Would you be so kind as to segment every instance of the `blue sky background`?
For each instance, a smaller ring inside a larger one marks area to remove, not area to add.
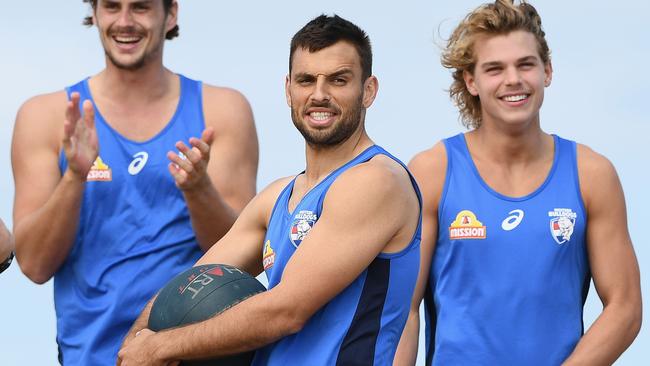
[[[324,3],[301,1],[264,2],[260,1],[218,1],[180,0],[181,37],[167,43],[165,62],[170,69],[212,84],[234,87],[247,95],[255,114],[261,152],[258,187],[262,188],[276,178],[299,172],[304,164],[304,149],[301,138],[292,125],[284,98],[283,83],[286,74],[290,37],[310,19],[322,13],[336,13],[356,23],[369,33],[374,49],[374,72],[380,83],[379,95],[367,116],[367,129],[373,139],[405,161],[442,138],[463,131],[454,108],[445,91],[451,80],[448,72],[439,64],[439,47],[461,18],[482,1],[352,1],[334,0]],[[584,143],[608,157],[617,168],[627,199],[629,226],[642,273],[642,289],[647,295],[650,254],[648,247],[648,162],[645,155],[650,128],[646,110],[650,94],[648,66],[650,32],[646,26],[650,3],[640,0],[622,2],[577,0],[569,2],[539,1],[533,3],[541,13],[552,55],[554,70],[553,84],[546,91],[541,120],[544,130]],[[102,70],[104,59],[95,28],[87,29],[80,24],[89,9],[80,1],[8,1],[0,14],[0,32],[3,36],[0,75],[0,172],[0,216],[10,228],[14,188],[10,166],[10,143],[16,111],[28,97],[57,90]],[[56,363],[55,326],[51,281],[41,286],[29,283],[15,265],[0,277],[0,348],[3,365],[52,365]],[[637,340],[616,365],[644,365],[650,357],[648,327],[644,326]],[[593,287],[585,308],[585,325],[591,324],[602,308]]]

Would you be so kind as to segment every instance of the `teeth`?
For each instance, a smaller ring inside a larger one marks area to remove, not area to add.
[[[312,119],[320,121],[325,120],[329,118],[334,114],[330,112],[312,112],[311,111],[310,116]]]
[[[515,102],[523,100],[527,98],[528,96],[524,94],[520,95],[515,95],[507,96],[503,97],[504,100],[510,102]]]
[[[117,42],[126,43],[131,43],[139,41],[140,38],[139,37],[131,36],[116,36],[115,39]]]

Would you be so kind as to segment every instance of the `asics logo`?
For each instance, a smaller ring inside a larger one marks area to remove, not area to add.
[[[514,229],[520,224],[523,219],[524,215],[524,211],[519,209],[516,209],[509,212],[509,216],[505,218],[502,222],[501,226],[503,230],[508,231],[510,231]]]
[[[143,151],[137,153],[133,155],[133,159],[134,158],[128,167],[128,172],[132,175],[137,175],[144,167],[145,166],[148,159],[148,153]]]

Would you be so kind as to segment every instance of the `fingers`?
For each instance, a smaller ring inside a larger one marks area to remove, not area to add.
[[[88,128],[94,128],[95,121],[95,117],[94,108],[92,102],[89,100],[85,100],[83,103],[83,119],[85,123]]]
[[[189,173],[193,171],[194,169],[193,163],[189,161],[170,151],[170,152],[167,153],[167,156],[170,161],[175,164],[176,168],[181,169]]]
[[[177,142],[175,146],[185,157],[188,160],[193,164],[196,165],[200,163],[203,160],[207,161],[209,157],[209,145],[205,144],[205,142],[195,138],[191,138],[189,143],[193,146],[191,149],[181,141]]]
[[[197,160],[203,159],[207,161],[209,159],[210,149],[210,144],[206,143],[204,140],[195,138],[190,138],[190,144],[193,148],[191,150],[198,159]]]
[[[169,163],[168,165],[168,169],[170,173],[174,179],[177,186],[181,186],[185,181],[185,175],[181,169],[174,163]]]
[[[211,127],[207,127],[202,133],[201,140],[204,141],[210,147],[214,140],[214,129]]]
[[[199,185],[206,181],[207,173],[207,167],[210,155],[211,144],[214,142],[214,130],[210,127],[203,131],[200,139],[195,137],[190,138],[189,143],[190,147],[180,140],[175,145],[179,152],[178,154],[170,151],[166,154],[171,163],[168,168],[174,179],[178,187],[185,190]]]
[[[69,142],[70,138],[75,130],[76,124],[80,117],[79,106],[78,108],[80,97],[79,93],[74,92],[70,95],[70,99],[67,103],[65,114],[64,127],[64,141]]]

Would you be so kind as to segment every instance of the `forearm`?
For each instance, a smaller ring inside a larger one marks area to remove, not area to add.
[[[393,364],[393,366],[402,366],[415,365],[418,351],[419,327],[419,309],[411,309],[404,329],[401,336],[398,346]]]
[[[190,190],[183,191],[190,215],[193,229],[195,233],[198,242],[203,251],[206,251],[224,235],[230,228],[237,217],[237,212],[226,203],[209,179],[201,187]]]
[[[82,197],[85,183],[66,171],[52,195],[44,205],[30,214],[22,218],[15,225],[14,231],[15,235],[16,256],[22,270],[28,278],[37,283],[43,283],[50,279],[65,260],[73,244],[78,225]]]
[[[123,346],[133,339],[139,331],[148,327],[148,321],[150,314],[151,308],[157,296],[156,295],[148,302],[141,313],[135,321],[124,338],[122,342]]]
[[[630,345],[638,333],[641,325],[641,306],[632,300],[631,302],[624,302],[607,304],[600,315],[581,339],[570,356],[563,364],[564,366],[591,365],[611,365]]]
[[[218,357],[254,350],[298,331],[301,327],[289,310],[284,307],[275,305],[274,296],[271,292],[265,292],[248,299],[221,314],[206,321],[185,327],[159,332],[154,336],[161,359],[170,361],[179,360],[187,360]]]

